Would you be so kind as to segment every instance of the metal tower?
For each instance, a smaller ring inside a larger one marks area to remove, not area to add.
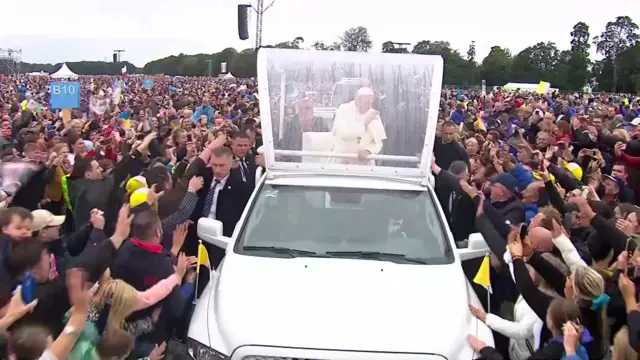
[[[0,73],[11,75],[20,75],[20,67],[22,51],[21,49],[14,49],[0,48]]]
[[[268,6],[264,7],[264,0],[257,0],[256,6],[251,8],[257,13],[256,26],[256,31],[255,48],[258,49],[260,48],[262,43],[263,23],[263,16],[266,11],[274,4],[275,0],[272,0]]]

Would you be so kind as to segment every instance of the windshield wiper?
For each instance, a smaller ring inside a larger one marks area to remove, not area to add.
[[[429,260],[422,258],[407,257],[405,254],[389,253],[366,251],[330,251],[325,254],[334,257],[350,257],[364,259],[368,259],[385,261],[400,262],[405,262],[421,264],[429,264]]]
[[[281,255],[285,255],[292,258],[296,257],[300,257],[321,256],[317,253],[312,251],[294,249],[284,247],[264,246],[244,246],[242,249],[246,251],[262,251],[269,252]]]

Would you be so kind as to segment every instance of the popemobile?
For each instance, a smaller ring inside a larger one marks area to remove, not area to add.
[[[188,349],[192,359],[271,360],[289,359],[352,360],[472,359],[479,357],[466,343],[468,333],[493,346],[492,332],[469,312],[468,305],[481,306],[462,270],[462,261],[485,256],[489,250],[481,234],[471,234],[467,248],[457,249],[433,190],[430,170],[443,74],[443,62],[441,56],[310,51],[263,48],[258,52],[258,72],[262,134],[266,171],[258,174],[255,189],[231,238],[222,236],[222,223],[203,217],[198,224],[198,234],[201,240],[225,249],[227,254],[196,303],[188,334]],[[318,117],[314,107],[327,109],[327,99],[341,99],[332,105],[331,117]],[[334,94],[335,89],[343,89],[347,78],[352,90]]]

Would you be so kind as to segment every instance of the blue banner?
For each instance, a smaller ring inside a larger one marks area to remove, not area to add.
[[[145,79],[143,82],[143,84],[144,88],[148,89],[152,89],[154,85],[154,80],[152,79]]]
[[[49,84],[50,88],[50,109],[70,109],[79,108],[80,104],[80,82],[52,82]]]

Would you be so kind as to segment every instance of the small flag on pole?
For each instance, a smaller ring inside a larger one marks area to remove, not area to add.
[[[491,254],[487,253],[482,262],[476,275],[473,280],[473,282],[484,287],[487,291],[487,313],[491,312],[490,302],[492,291],[490,280],[490,267],[491,269],[490,255]]]
[[[477,116],[476,120],[477,128],[477,129],[481,131],[485,131],[486,132],[487,130],[485,125],[484,122],[480,116]]]
[[[486,288],[490,294],[492,292],[490,280],[490,257],[488,253],[484,258],[476,275],[473,280],[473,282]]]
[[[198,274],[200,271],[200,265],[204,265],[208,268],[210,268],[210,265],[209,256],[205,246],[203,245],[201,241],[200,241],[198,246],[197,263],[197,265],[196,270]]]

